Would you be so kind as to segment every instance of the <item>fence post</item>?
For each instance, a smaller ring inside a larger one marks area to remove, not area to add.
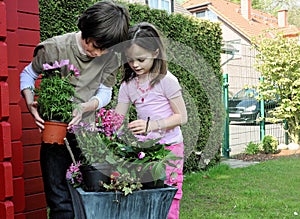
[[[260,102],[260,115],[262,119],[261,121],[260,119],[260,141],[262,141],[265,136],[265,103],[263,99],[261,99]],[[260,79],[260,82],[263,82],[263,77],[258,78]]]
[[[288,128],[288,123],[284,118],[284,122],[283,120],[284,124],[285,138],[284,137],[285,141],[285,144],[288,145],[289,143]]]
[[[226,115],[225,116],[225,125],[223,141],[222,148],[222,154],[225,158],[229,158],[229,154],[230,150],[229,145],[229,122],[228,105],[228,85],[229,87],[228,80],[228,74],[223,74],[223,101]]]

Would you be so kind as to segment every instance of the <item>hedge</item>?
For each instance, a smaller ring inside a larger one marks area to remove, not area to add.
[[[189,122],[182,127],[185,145],[185,172],[196,171],[202,169],[206,169],[220,160],[220,150],[222,142],[223,132],[222,126],[224,119],[221,88],[222,78],[220,62],[222,39],[222,32],[219,23],[214,23],[206,20],[202,20],[186,15],[174,13],[170,14],[163,10],[151,9],[146,5],[122,3],[126,5],[130,11],[131,21],[131,25],[142,21],[146,21],[152,23],[158,27],[165,37],[167,46],[168,56],[168,63],[169,69],[178,79],[183,88],[183,92],[188,112]],[[81,1],[63,0],[40,0],[40,12],[41,40],[45,40],[46,38],[68,32],[77,31],[76,23],[79,15],[90,5],[94,3],[94,0]],[[114,102],[118,89],[119,83],[114,88]]]

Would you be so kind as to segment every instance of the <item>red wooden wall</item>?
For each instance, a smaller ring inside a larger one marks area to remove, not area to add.
[[[0,219],[21,219],[26,218],[39,219],[47,218],[46,211],[46,204],[44,195],[39,162],[39,154],[40,134],[31,116],[28,112],[24,100],[20,97],[19,78],[20,71],[31,61],[34,47],[40,41],[39,30],[38,0],[0,0]]]

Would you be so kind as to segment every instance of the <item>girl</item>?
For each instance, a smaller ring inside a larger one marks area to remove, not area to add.
[[[179,83],[176,77],[167,70],[167,65],[165,49],[160,34],[156,28],[150,23],[143,22],[134,26],[129,29],[129,36],[124,53],[127,60],[124,66],[124,73],[121,86],[119,90],[118,101],[116,108],[116,112],[122,115],[126,114],[129,108],[130,104],[135,104],[138,119],[128,124],[128,128],[135,134],[148,134],[151,130],[151,138],[158,137],[162,137],[161,141],[173,144],[167,147],[178,156],[183,157],[184,149],[183,140],[180,125],[187,123],[187,114]],[[171,206],[168,217],[170,219],[175,219],[179,218],[179,202],[182,196],[183,166],[183,158],[179,166],[176,170],[177,174],[176,181],[170,177],[170,173],[175,171],[173,167],[167,167],[166,172],[167,178],[165,183],[170,184],[176,184],[178,189]]]

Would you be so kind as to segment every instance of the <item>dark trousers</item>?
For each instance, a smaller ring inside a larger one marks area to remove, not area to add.
[[[74,213],[73,209],[72,202],[66,179],[66,171],[72,163],[71,157],[65,145],[49,144],[42,143],[40,153],[40,161],[42,173],[47,204],[50,209],[50,219],[74,219]],[[68,133],[67,138],[71,147],[76,160],[77,162],[80,158],[81,151],[77,146],[76,140],[73,134]]]

